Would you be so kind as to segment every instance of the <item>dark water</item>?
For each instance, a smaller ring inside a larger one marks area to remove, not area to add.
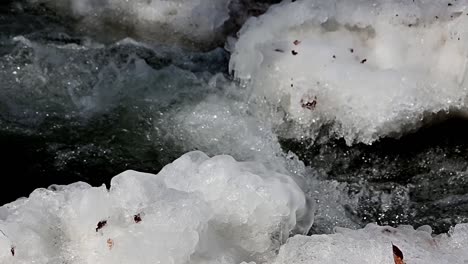
[[[362,144],[348,147],[342,139],[315,145],[308,142],[283,141],[284,147],[298,153],[299,157],[308,165],[317,169],[324,179],[347,183],[348,196],[358,197],[359,205],[345,205],[350,215],[355,219],[363,224],[371,222],[376,222],[381,225],[392,225],[407,224],[416,226],[431,225],[436,233],[445,232],[454,224],[468,222],[468,136],[468,120],[459,118],[453,118],[440,123],[426,126],[418,131],[398,139],[382,139],[371,146]]]
[[[0,194],[1,204],[26,196],[34,189],[51,185],[85,181],[93,185],[108,184],[111,177],[127,169],[156,172],[184,152],[192,150],[162,137],[157,131],[165,127],[155,125],[154,117],[204,99],[207,95],[220,91],[205,88],[213,75],[220,72],[227,78],[228,53],[219,48],[209,52],[190,51],[162,45],[152,48],[134,44],[114,45],[110,43],[103,47],[82,50],[62,47],[68,45],[93,47],[93,40],[67,24],[56,14],[44,7],[28,8],[11,1],[0,4],[0,139],[2,177],[8,181],[8,191]],[[461,119],[451,119],[445,122],[429,126],[399,139],[383,139],[371,146],[364,145],[346,146],[341,139],[312,144],[307,141],[282,140],[284,151],[292,150],[325,181],[334,180],[346,184],[345,196],[357,198],[357,204],[343,204],[350,218],[361,225],[372,222],[391,225],[408,224],[418,226],[426,224],[433,226],[436,232],[445,232],[454,224],[468,221],[468,121]],[[267,1],[251,6],[250,13],[261,13]],[[226,29],[231,35],[241,22],[231,21]],[[17,36],[22,36],[34,45],[29,46],[23,42],[11,40]],[[315,233],[321,229],[316,224]]]
[[[203,91],[189,91],[206,84],[207,79],[215,72],[227,72],[228,53],[221,49],[216,49],[210,52],[194,52],[163,46],[156,50],[132,44],[114,45],[110,44],[102,48],[83,50],[62,47],[67,44],[81,46],[90,41],[86,36],[65,24],[63,19],[44,7],[32,8],[25,5],[20,7],[13,1],[9,3],[3,2],[0,6],[0,71],[1,86],[0,95],[0,143],[2,175],[9,180],[10,190],[0,194],[0,204],[6,203],[27,195],[34,189],[55,184],[67,184],[78,181],[85,181],[93,185],[109,184],[110,178],[127,169],[155,172],[184,152],[172,146],[170,150],[164,149],[164,143],[148,137],[148,131],[154,130],[154,115],[186,100],[194,102],[204,97]],[[18,35],[31,42],[33,46],[11,40]],[[174,87],[181,88],[175,93],[168,92]],[[172,81],[174,75],[179,77]]]

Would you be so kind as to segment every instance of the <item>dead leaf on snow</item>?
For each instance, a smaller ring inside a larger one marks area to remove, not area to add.
[[[405,264],[405,262],[403,260],[404,257],[402,251],[396,246],[392,243],[392,248],[393,252],[394,262],[396,264]]]
[[[109,238],[108,240],[107,238],[107,245],[110,251],[112,249],[114,245],[114,241],[113,240]]]

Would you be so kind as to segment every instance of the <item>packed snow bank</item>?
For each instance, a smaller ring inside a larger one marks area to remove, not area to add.
[[[365,229],[356,230],[337,228],[334,234],[302,236],[311,226],[313,209],[301,190],[289,176],[276,172],[279,168],[267,167],[259,163],[247,162],[236,162],[231,156],[217,156],[210,158],[200,151],[187,153],[167,166],[157,175],[128,171],[114,177],[109,190],[104,187],[92,187],[84,183],[79,183],[36,190],[30,196],[0,207],[0,263],[139,263],[272,263],[276,264],[323,263],[393,263],[392,243],[403,252],[405,263],[439,263],[462,264],[467,262],[468,224],[458,224],[447,234],[432,237],[430,228],[425,226],[415,230],[407,225],[396,228],[368,225]]]
[[[367,263],[371,264],[380,263],[394,263],[393,257],[392,242],[402,252],[405,263],[414,264],[438,264],[442,263],[461,264],[468,262],[468,224],[460,224],[454,227],[451,232],[435,237],[431,236],[431,230],[427,225],[415,230],[411,227],[403,226],[396,228],[378,226],[371,224],[360,230],[341,229],[332,235],[294,236],[280,250],[278,257],[274,263],[279,264],[330,263],[336,264],[347,263]]]
[[[273,7],[264,15],[248,20],[240,32],[238,41],[231,47],[233,51],[229,69],[234,72],[236,78],[250,85],[255,95],[264,97],[274,105],[279,106],[287,113],[287,118],[300,127],[305,127],[312,137],[324,125],[330,126],[333,135],[345,138],[348,143],[358,142],[371,143],[382,136],[397,135],[418,127],[428,114],[457,110],[465,111],[467,90],[466,71],[468,48],[468,24],[467,1],[386,1],[305,0],[296,2],[286,1]]]
[[[83,29],[87,28],[96,30],[107,28],[106,34],[116,33],[118,28],[125,30],[124,35],[137,36],[146,39],[155,39],[169,43],[178,42],[185,39],[196,42],[209,42],[214,40],[220,32],[225,21],[229,19],[229,5],[232,0],[156,0],[152,1],[142,0],[129,1],[125,0],[72,0],[68,1],[56,0],[28,0],[34,4],[44,4],[62,14],[79,20]]]
[[[289,176],[275,172],[273,168],[268,169],[260,163],[237,162],[229,156],[217,156],[210,158],[201,152],[190,152],[168,165],[158,175],[128,171],[114,177],[108,191],[104,186],[95,188],[83,183],[35,190],[28,198],[21,199],[0,208],[0,263],[196,263],[239,263],[243,261],[262,261],[273,257],[274,253],[292,232],[305,232],[310,228],[313,211],[301,190]]]

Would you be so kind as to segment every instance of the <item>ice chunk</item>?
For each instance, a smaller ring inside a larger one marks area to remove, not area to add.
[[[230,237],[242,241],[241,247],[247,250],[254,250],[260,252],[267,250],[270,246],[270,235],[280,229],[277,235],[281,241],[285,240],[296,224],[296,213],[305,213],[306,201],[302,192],[293,180],[288,176],[269,170],[254,163],[249,162],[237,163],[231,156],[217,156],[210,159],[201,152],[193,152],[185,155],[173,163],[167,166],[158,175],[164,177],[169,188],[180,190],[191,193],[196,192],[201,193],[206,201],[210,204],[222,224],[224,232],[228,233]],[[191,176],[180,172],[193,170],[197,172]],[[280,222],[282,226],[277,226]]]
[[[239,40],[235,43],[230,63],[230,70],[234,72],[236,78],[251,85],[255,96],[267,98],[273,105],[281,107],[287,114],[287,118],[305,129],[294,136],[303,136],[306,131],[312,138],[321,127],[330,126],[334,135],[345,138],[348,144],[355,142],[371,143],[382,136],[398,135],[421,125],[422,119],[434,113],[453,111],[466,111],[466,99],[467,91],[466,70],[468,50],[468,18],[466,8],[467,1],[455,1],[449,5],[445,2],[435,1],[386,1],[304,0],[295,2],[286,1],[273,7],[265,14],[258,18],[251,18],[241,30]]]
[[[459,224],[448,234],[439,235],[435,237],[431,236],[431,229],[426,226],[415,230],[411,227],[403,226],[397,228],[385,227],[371,224],[360,230],[339,229],[336,234],[330,235],[296,236],[290,239],[281,249],[274,264],[327,263],[339,264],[344,263],[350,264],[355,263],[393,263],[392,243],[402,251],[405,263],[422,263],[429,264],[433,263],[462,264],[468,261],[467,243],[468,239],[468,224]]]
[[[104,187],[92,187],[84,183],[78,183],[67,186],[52,186],[48,189],[38,189],[28,197],[0,207],[0,263],[107,263],[236,263],[270,259],[300,221],[304,232],[310,227],[312,219],[304,194],[289,176],[269,170],[260,163],[246,162],[236,162],[231,156],[218,156],[211,158],[201,152],[189,152],[166,167],[157,175],[128,171],[113,178],[109,190]]]

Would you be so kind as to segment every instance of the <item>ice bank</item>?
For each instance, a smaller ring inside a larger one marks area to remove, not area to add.
[[[395,228],[378,226],[371,224],[362,229],[356,230],[337,228],[333,234],[303,236],[312,224],[314,208],[297,185],[289,176],[276,172],[278,168],[251,162],[238,162],[229,156],[217,156],[210,158],[199,151],[187,153],[161,170],[157,175],[132,171],[127,171],[113,178],[110,189],[103,187],[92,187],[85,183],[77,183],[66,186],[52,186],[47,189],[37,189],[30,196],[0,207],[0,263],[18,264],[27,263],[74,263],[78,264],[99,263],[202,263],[223,264],[254,263],[291,264],[320,263],[393,263],[392,243],[403,252],[404,260],[409,264],[462,264],[468,262],[468,224],[459,224],[446,234],[432,236],[430,227],[426,226],[415,229],[406,225]]]
[[[366,228],[359,230],[338,229],[336,233],[332,235],[296,236],[290,239],[281,249],[274,264],[303,264],[307,263],[336,264],[348,264],[361,263],[372,264],[383,263],[387,264],[394,263],[392,243],[403,253],[403,262],[410,264],[437,264],[441,263],[462,264],[468,262],[468,224],[457,225],[450,233],[432,237],[430,227],[424,226],[416,230],[408,226],[402,226],[398,228],[383,227],[370,224]]]
[[[168,165],[158,175],[128,171],[114,177],[108,191],[104,186],[95,188],[81,182],[66,186],[53,186],[48,189],[38,189],[27,198],[17,200],[0,208],[0,263],[108,263],[239,263],[243,261],[253,261],[262,262],[273,257],[280,244],[284,243],[290,234],[305,232],[310,228],[313,211],[303,193],[290,177],[257,163],[237,162],[229,156],[217,156],[210,158],[201,152],[190,152]]]
[[[253,93],[279,107],[286,113],[286,120],[292,121],[312,138],[321,127],[328,126],[334,136],[345,138],[349,145],[355,142],[371,143],[380,137],[398,135],[419,127],[424,119],[435,113],[452,112],[466,112],[466,101],[467,91],[466,70],[468,47],[468,18],[467,1],[384,1],[304,0],[294,2],[286,1],[271,7],[267,13],[259,17],[248,20],[240,32],[238,41],[232,46],[233,51],[230,63],[230,69],[238,79],[252,87]]]

